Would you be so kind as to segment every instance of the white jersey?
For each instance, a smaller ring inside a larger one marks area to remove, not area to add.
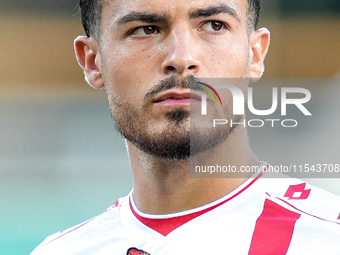
[[[210,255],[214,254],[251,255],[286,255],[319,254],[326,255],[340,254],[340,198],[325,191],[307,184],[301,180],[290,178],[265,178],[263,173],[256,177],[252,178],[223,198],[201,207],[183,212],[166,215],[150,215],[140,212],[134,203],[131,193],[127,196],[118,200],[116,204],[100,215],[88,221],[49,237],[30,254],[33,255],[136,255]]]

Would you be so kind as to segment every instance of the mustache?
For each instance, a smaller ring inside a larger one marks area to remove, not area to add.
[[[181,79],[176,75],[172,76],[160,81],[157,85],[153,86],[147,93],[144,98],[144,105],[150,98],[159,93],[168,90],[175,88],[184,89],[200,90],[202,88],[206,88],[205,84],[198,79],[198,78],[191,75]]]

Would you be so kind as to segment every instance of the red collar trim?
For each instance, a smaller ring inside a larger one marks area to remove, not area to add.
[[[162,219],[153,219],[144,217],[139,215],[134,209],[131,202],[131,196],[129,202],[131,210],[134,215],[140,222],[164,236],[166,236],[173,231],[179,227],[199,216],[204,214],[224,204],[237,196],[243,192],[247,189],[261,177],[265,172],[268,167],[267,165],[266,169],[247,185],[237,193],[223,201],[217,204],[203,210],[189,214],[170,218]]]

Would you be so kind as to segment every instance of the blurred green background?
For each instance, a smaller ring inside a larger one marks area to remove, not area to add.
[[[0,255],[27,255],[48,235],[67,228],[101,213],[118,198],[128,193],[132,187],[129,164],[124,143],[113,129],[104,91],[96,91],[85,84],[82,73],[75,60],[73,50],[73,38],[82,33],[76,0],[34,0],[26,1],[0,0],[0,191]],[[272,31],[272,45],[267,59],[265,77],[340,78],[340,2],[336,0],[265,0],[262,23]],[[286,160],[303,153],[303,148],[309,147],[317,155],[326,154],[338,160],[340,140],[336,130],[340,123],[338,96],[340,89],[339,85],[326,85],[312,89],[313,101],[310,106],[317,117],[315,126],[306,128],[303,133],[289,134],[269,134],[250,130],[251,143],[257,155],[272,163],[279,163],[282,157]],[[340,195],[340,179],[312,179],[308,181]],[[262,140],[269,145],[264,148]],[[310,139],[313,146],[306,143]]]

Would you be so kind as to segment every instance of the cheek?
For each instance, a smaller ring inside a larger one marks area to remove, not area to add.
[[[245,77],[247,70],[248,63],[249,57],[249,48],[247,43],[243,40],[236,40],[230,41],[226,40],[218,43],[219,44],[214,46],[201,50],[205,52],[204,60],[203,65],[209,70],[208,74],[212,74],[212,77],[219,78],[234,78]],[[210,54],[205,54],[208,52]]]
[[[127,50],[118,50],[113,53],[104,55],[106,59],[103,59],[103,70],[102,70],[107,93],[112,97],[119,97],[119,102],[129,102],[138,107],[140,107],[145,95],[153,84],[152,84],[151,80],[155,73],[155,67],[151,64],[155,62],[155,57],[149,54],[137,53],[132,54]]]

